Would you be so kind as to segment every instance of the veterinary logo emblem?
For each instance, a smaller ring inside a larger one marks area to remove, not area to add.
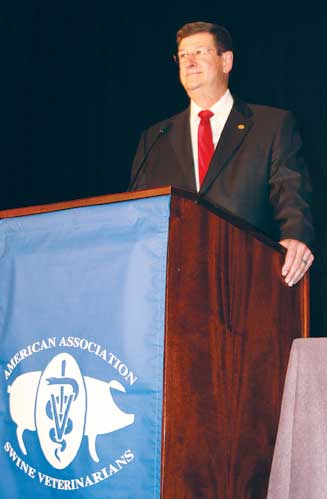
[[[115,380],[108,382],[82,375],[79,367],[74,357],[66,353],[62,353],[53,357],[44,370],[25,373],[17,377],[8,389],[10,396],[10,414],[17,427],[16,431],[18,443],[23,454],[27,455],[27,451],[24,441],[24,433],[26,429],[37,432],[43,454],[49,463],[56,469],[64,469],[73,461],[79,450],[83,437],[87,436],[90,455],[95,462],[99,462],[96,447],[96,437],[101,434],[106,434],[130,425],[134,422],[134,414],[127,414],[120,410],[114,401],[111,394],[112,389],[125,392],[123,385]]]

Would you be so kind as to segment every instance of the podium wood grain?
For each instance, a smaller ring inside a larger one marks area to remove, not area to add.
[[[164,499],[266,499],[269,475],[278,423],[283,386],[289,352],[294,337],[307,335],[307,279],[295,288],[288,288],[279,276],[284,254],[252,235],[187,199],[172,197],[167,283],[163,435],[162,460],[162,494]]]

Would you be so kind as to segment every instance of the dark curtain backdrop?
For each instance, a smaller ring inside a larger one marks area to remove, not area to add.
[[[115,3],[96,0],[55,2],[47,0],[13,2],[2,2],[0,19],[1,69],[1,150],[0,209],[78,198],[124,191],[128,182],[130,166],[141,130],[153,123],[183,109],[188,102],[178,82],[178,75],[171,56],[175,49],[175,32],[185,21],[204,20],[224,24],[232,32],[235,44],[235,64],[231,80],[231,91],[246,101],[291,109],[296,114],[302,133],[307,161],[313,178],[315,223],[317,231],[316,260],[312,273],[312,336],[327,336],[326,285],[326,254],[325,201],[327,166],[327,95],[326,84],[327,68],[325,28],[327,18],[312,5],[303,7],[288,4],[236,2],[223,6],[219,1],[166,3]]]

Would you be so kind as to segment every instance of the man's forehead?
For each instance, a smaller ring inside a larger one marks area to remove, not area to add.
[[[178,48],[179,50],[183,50],[191,48],[195,48],[201,46],[209,46],[214,45],[214,38],[212,34],[208,32],[201,32],[186,37],[182,39],[180,43]]]

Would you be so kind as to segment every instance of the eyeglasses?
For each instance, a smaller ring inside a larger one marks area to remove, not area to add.
[[[215,51],[218,55],[222,55],[218,48],[208,47],[201,47],[193,51],[189,51],[183,50],[173,55],[173,58],[176,64],[185,64],[190,56],[194,57],[195,60],[201,60],[205,58],[209,53]]]

